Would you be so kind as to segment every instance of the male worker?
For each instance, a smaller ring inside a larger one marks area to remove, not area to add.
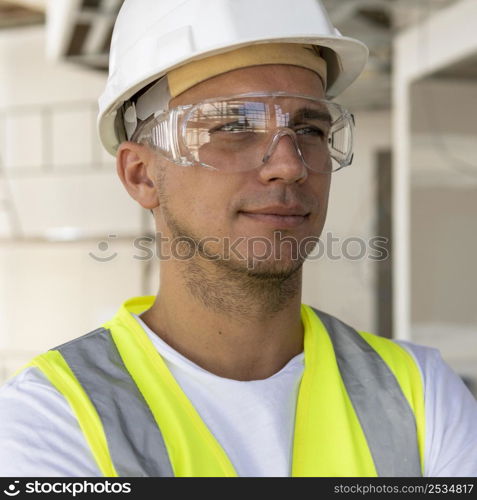
[[[329,101],[360,75],[368,50],[358,41],[342,37],[331,25],[319,0],[125,0],[113,34],[109,80],[100,102],[99,130],[104,147],[117,156],[117,171],[127,191],[141,206],[152,211],[163,254],[159,295],[130,299],[103,327],[40,355],[3,387],[0,398],[0,470],[3,475],[80,476],[477,476],[477,404],[458,377],[444,364],[436,350],[392,341],[357,331],[338,319],[301,303],[303,252],[309,252],[324,226],[332,172],[351,164],[353,119],[345,109]],[[180,252],[170,255],[174,240]]]

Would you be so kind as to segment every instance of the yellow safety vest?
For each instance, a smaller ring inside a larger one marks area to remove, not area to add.
[[[131,314],[140,314],[151,307],[155,296],[135,297],[125,302],[114,317],[100,328],[34,358],[28,366],[37,366],[70,404],[103,476],[146,476],[231,477],[237,474],[226,453],[205,424],[169,370],[144,330]],[[424,394],[420,372],[414,360],[402,347],[388,339],[355,330],[336,318],[302,304],[301,316],[304,327],[305,368],[299,389],[296,411],[291,476],[363,477],[368,476],[417,476],[423,474],[425,429]]]

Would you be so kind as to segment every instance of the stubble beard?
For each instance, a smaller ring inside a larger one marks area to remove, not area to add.
[[[295,259],[285,264],[281,260],[273,259],[253,261],[253,267],[249,266],[251,261],[234,258],[224,258],[220,255],[209,253],[198,236],[184,223],[178,220],[169,209],[167,196],[160,196],[160,210],[162,217],[170,232],[171,238],[192,242],[196,250],[190,258],[181,261],[179,271],[190,294],[205,307],[216,312],[233,317],[241,316],[244,320],[263,319],[264,315],[270,316],[283,309],[289,301],[301,293],[303,260]]]

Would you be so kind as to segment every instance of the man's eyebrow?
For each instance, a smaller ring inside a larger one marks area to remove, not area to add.
[[[324,121],[331,124],[333,120],[331,115],[328,111],[324,110],[320,110],[315,108],[309,107],[302,107],[294,112],[293,115],[296,122],[296,117],[303,117],[308,119],[312,119]]]

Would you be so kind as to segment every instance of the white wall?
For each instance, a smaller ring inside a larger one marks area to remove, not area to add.
[[[64,63],[60,64],[48,62],[45,57],[45,28],[41,26],[37,26],[0,31],[0,59],[2,71],[2,77],[0,81],[0,106],[9,106],[48,103],[55,102],[69,102],[77,100],[89,100],[93,103],[102,91],[105,77],[103,73],[81,68],[76,65]]]
[[[468,188],[452,189],[448,187],[425,187],[419,186],[412,189],[411,258],[412,258],[411,293],[412,333],[414,342],[437,347],[447,362],[459,373],[477,381],[477,265],[475,261],[477,242],[476,222],[477,218],[477,188],[472,186]]]
[[[416,82],[437,75],[449,75],[454,68],[460,66],[461,88],[475,86],[475,78],[472,74],[472,63],[477,53],[477,39],[475,35],[475,25],[469,21],[476,18],[477,4],[474,0],[460,0],[397,34],[393,41],[393,103],[396,109],[393,116],[394,164],[394,187],[393,200],[394,236],[396,245],[394,255],[394,295],[395,327],[399,338],[412,340],[411,295],[412,286],[411,279],[411,187],[413,181],[412,146],[412,113],[418,103],[412,97],[412,88]],[[444,100],[436,100],[434,105],[429,108],[431,116],[447,107],[447,118],[456,119],[475,116],[475,104],[468,103],[462,107],[460,111],[452,105],[468,91],[461,92],[458,87]],[[453,165],[446,174],[443,168],[433,176],[431,164],[427,164],[428,178],[440,176],[439,185],[452,184],[458,178],[457,170],[467,170],[468,166],[454,158],[448,163]],[[449,161],[452,155],[448,155],[441,139],[435,149]],[[421,170],[420,184],[424,187],[426,173]],[[435,128],[435,120],[431,120],[426,129]],[[428,102],[428,96],[424,95],[424,100]],[[470,164],[475,163],[475,159],[471,159]],[[468,151],[472,149],[465,146]]]
[[[46,62],[45,55],[45,35],[43,26],[0,32],[0,65],[2,77],[0,81],[0,157],[9,179],[9,188],[21,219],[24,236],[41,237],[51,228],[74,226],[83,234],[90,236],[113,232],[130,234],[137,231],[140,214],[139,208],[126,193],[115,173],[114,159],[104,152],[98,141],[96,131],[97,99],[105,83],[105,74],[71,65]],[[0,234],[8,232],[4,221]]]
[[[111,317],[123,301],[132,296],[141,294],[141,276],[142,262],[134,259],[135,251],[132,241],[110,241],[109,251],[100,251],[95,241],[60,243],[53,244],[41,242],[33,243],[12,242],[0,244],[0,380],[34,355],[93,330]],[[100,257],[118,255],[109,262],[100,262],[91,257],[90,253]]]
[[[427,78],[413,84],[411,94],[411,177],[412,181],[411,198],[411,225],[410,246],[411,268],[411,334],[414,342],[437,347],[447,362],[459,373],[477,381],[477,266],[475,261],[477,206],[477,124],[474,118],[477,111],[477,93],[475,81],[469,80]]]
[[[461,188],[467,189],[471,185],[477,188],[477,140],[477,122],[474,117],[477,112],[477,86],[474,80],[451,78],[437,78],[433,77],[417,81],[412,86],[410,95],[411,103],[411,178],[413,186]]]
[[[411,235],[412,257],[412,319],[414,324],[437,322],[474,326],[477,341],[477,267],[475,260],[477,244],[476,222],[477,218],[477,188],[472,187],[468,189],[430,188],[417,187],[412,189],[412,231]],[[477,354],[477,346],[473,354]]]
[[[102,152],[95,131],[97,100],[105,82],[105,74],[70,65],[48,63],[44,56],[45,33],[42,27],[0,31],[0,158],[3,162],[26,241],[0,240],[0,379],[4,378],[35,354],[88,332],[110,318],[125,299],[142,293],[141,278],[144,264],[134,258],[133,235],[141,233],[141,210],[125,191],[115,172],[114,159]],[[70,232],[87,240],[58,243],[44,241],[45,236],[57,238]],[[11,234],[8,216],[0,211],[0,238]],[[91,257],[90,252],[100,257],[118,254],[112,261],[100,263]],[[108,250],[99,249],[98,244],[102,241],[108,243]]]

